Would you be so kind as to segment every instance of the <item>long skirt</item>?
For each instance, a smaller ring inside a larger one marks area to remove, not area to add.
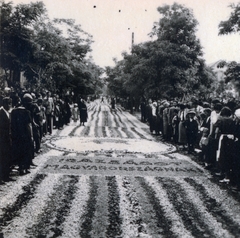
[[[26,169],[29,169],[33,158],[34,158],[34,145],[32,140],[25,141],[13,140],[12,145],[12,149],[13,157],[15,161],[18,165],[19,167],[19,171]]]
[[[234,155],[232,163],[232,173],[231,180],[232,184],[237,185],[240,190],[240,156],[239,158],[240,150],[240,142],[239,140],[234,142]]]
[[[229,173],[232,168],[232,165],[234,157],[234,136],[232,135],[221,135],[219,141],[219,145],[217,153],[217,159],[220,170],[224,173]]]
[[[80,110],[80,122],[84,122],[82,123],[87,122],[88,114],[87,115],[87,111],[85,108],[84,110]]]
[[[164,118],[163,119],[163,133],[164,137],[168,137],[169,129],[168,120]]]
[[[186,129],[184,125],[184,121],[180,121],[179,124],[179,133],[178,142],[181,144],[186,144],[187,142],[187,140]]]
[[[0,141],[0,180],[8,177],[10,173],[10,167],[12,164],[11,148],[10,141],[6,142],[8,143]]]

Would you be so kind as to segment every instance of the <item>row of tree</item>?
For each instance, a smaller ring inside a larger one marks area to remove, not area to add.
[[[3,81],[7,82],[8,86],[18,88],[20,73],[23,72],[27,80],[25,87],[35,91],[40,91],[44,88],[63,94],[70,90],[76,95],[83,94],[95,94],[102,88],[103,82],[100,77],[104,70],[97,66],[88,55],[91,50],[92,36],[86,32],[72,19],[58,19],[50,20],[43,2],[39,2],[27,4],[19,4],[15,6],[10,2],[6,3],[2,2],[0,8],[1,17],[0,22],[0,39],[1,49],[0,66],[4,72],[1,76],[1,83],[3,88]]]
[[[19,81],[20,73],[23,72],[27,80],[25,85],[29,90],[40,91],[44,88],[63,94],[70,90],[76,95],[101,93],[104,83],[100,77],[105,70],[94,64],[88,54],[91,50],[92,36],[87,33],[72,19],[58,19],[50,20],[43,3],[39,2],[14,6],[11,2],[7,3],[2,2],[0,6],[0,42],[1,46],[0,57],[0,69],[4,70],[4,74],[0,74],[0,86],[3,90],[5,81],[11,87],[17,88]],[[196,32],[198,23],[191,10],[175,2],[173,5],[165,5],[157,9],[160,14],[160,22],[155,22],[150,33],[151,40],[137,45],[133,45],[131,53],[122,52],[123,59],[119,61],[115,60],[115,66],[105,68],[109,93],[117,97],[138,99],[142,96],[160,98],[176,98],[187,100],[193,96],[206,99],[214,92],[219,94],[225,90],[224,83],[217,83],[216,76],[212,70],[205,63],[201,45],[196,36]],[[233,11],[229,19],[220,23],[219,28],[219,34],[227,34],[240,31],[239,16],[240,4],[231,6]],[[240,64],[236,62],[229,62],[221,61],[218,67],[228,66],[226,73],[226,82],[234,82],[235,87],[240,91]]]
[[[161,16],[159,22],[154,23],[152,30],[150,34],[152,40],[141,44],[133,45],[131,54],[125,52],[122,54],[123,59],[119,61],[115,60],[115,67],[106,67],[107,79],[110,92],[119,96],[123,95],[127,97],[134,97],[135,99],[143,96],[146,98],[150,97],[157,98],[178,98],[181,100],[187,100],[192,97],[207,99],[213,95],[213,92],[221,93],[224,89],[224,85],[217,82],[216,76],[212,69],[208,67],[202,57],[203,53],[200,43],[196,36],[196,32],[198,23],[194,16],[193,11],[179,4],[175,3],[172,5],[165,5],[157,9]],[[221,29],[220,33],[224,34],[225,24],[221,22]]]

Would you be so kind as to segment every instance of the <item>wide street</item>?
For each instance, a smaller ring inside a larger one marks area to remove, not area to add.
[[[31,173],[20,177],[13,170],[13,177],[17,180],[0,186],[0,236],[5,238],[42,237],[84,238],[91,237],[127,237],[131,238],[140,237],[218,237],[240,237],[240,200],[213,179],[211,174],[186,155],[177,152],[174,146],[161,142],[154,136],[150,134],[148,126],[134,116],[118,107],[116,111],[112,112],[109,104],[95,101],[88,104],[88,122],[82,127],[79,122],[72,122],[61,130],[54,130],[53,134],[44,138],[43,152],[34,158],[34,163],[38,165],[35,169],[31,169]]]

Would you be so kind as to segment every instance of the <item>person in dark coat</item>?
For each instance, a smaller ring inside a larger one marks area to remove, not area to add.
[[[64,118],[65,112],[64,107],[64,103],[61,99],[57,99],[54,103],[54,105],[55,125],[57,129],[62,129],[64,125]]]
[[[79,105],[80,119],[80,126],[83,125],[84,127],[84,123],[87,122],[88,116],[87,107],[83,99],[80,99]]]
[[[146,122],[146,101],[144,97],[143,97],[141,101],[140,107],[141,113],[141,120],[142,122]]]
[[[32,162],[33,156],[33,141],[32,120],[30,111],[26,109],[26,104],[31,103],[32,101],[31,95],[28,94],[23,97],[22,101],[22,105],[18,107],[13,109],[11,113],[11,127],[12,143],[12,147],[13,157],[16,161],[19,167],[19,174],[22,175],[29,173],[30,173],[29,169]]]
[[[32,122],[32,127],[34,143],[33,152],[33,157],[34,155],[34,151],[39,154],[41,145],[40,132],[40,115],[41,111],[39,105],[34,101],[30,102],[25,104],[25,107],[29,112],[30,110]],[[25,94],[24,96],[25,98],[27,94]],[[32,165],[34,165],[33,163]]]
[[[195,115],[195,112],[193,111],[189,111],[186,116],[187,116],[187,120],[185,122],[186,131],[187,141],[188,149],[188,153],[193,153],[194,151],[197,139],[198,129],[198,124],[196,120],[194,119]]]
[[[111,111],[114,112],[115,112],[116,108],[116,102],[115,98],[111,98]]]
[[[64,115],[63,113],[64,120],[64,124],[67,125],[70,123],[71,115],[72,117],[71,110],[69,102],[69,99],[66,97],[64,101],[63,107],[64,107],[63,111]]]
[[[149,98],[148,103],[146,106],[146,121],[148,122],[150,129],[151,134],[153,131],[152,124],[153,126],[152,119],[153,121],[152,108],[152,100],[150,99]]]
[[[3,107],[0,108],[0,180],[5,181],[7,181],[12,180],[9,177],[11,169],[10,168],[12,164],[11,150],[11,146],[10,125],[10,117],[9,112],[12,102],[11,98],[6,97],[4,98],[3,99]]]

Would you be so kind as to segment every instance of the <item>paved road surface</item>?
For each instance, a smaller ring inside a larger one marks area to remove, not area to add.
[[[37,156],[33,161],[39,166],[29,174],[21,177],[16,175],[16,181],[0,186],[0,228],[2,237],[22,238],[27,237],[80,237],[84,238],[91,237],[128,237],[132,238],[141,237],[240,237],[240,209],[239,198],[231,196],[228,190],[219,187],[212,179],[210,174],[186,156],[176,152],[173,146],[159,142],[149,133],[148,126],[142,123],[135,117],[119,108],[115,112],[111,112],[109,105],[97,101],[88,105],[89,119],[85,126],[80,127],[79,122],[72,122],[62,130],[54,130],[53,136],[48,136],[45,140],[43,153]]]

